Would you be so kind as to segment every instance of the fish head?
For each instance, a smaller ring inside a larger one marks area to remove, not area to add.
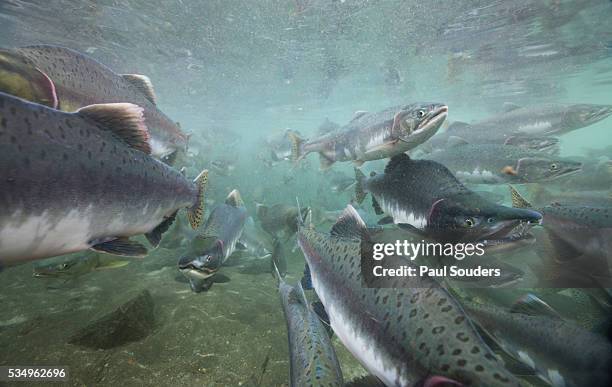
[[[406,143],[414,143],[414,146],[419,145],[434,135],[442,125],[448,114],[448,109],[447,105],[436,103],[418,103],[404,106],[394,115],[392,130],[392,136]]]
[[[526,157],[518,160],[515,170],[519,180],[527,182],[545,181],[550,180],[575,173],[580,172],[582,168],[582,163],[573,160],[542,157]]]
[[[192,288],[196,289],[201,287],[203,281],[213,276],[219,269],[223,261],[223,241],[217,240],[212,248],[204,252],[203,254],[194,256],[190,255],[184,256],[179,259],[178,266],[179,271],[190,281]]]
[[[563,122],[561,130],[564,132],[588,126],[600,121],[606,118],[612,114],[612,105],[579,104],[573,104],[568,107],[563,117]]]
[[[455,243],[483,243],[485,248],[494,247],[499,250],[502,245],[523,243],[527,239],[531,237],[528,232],[530,228],[541,223],[542,216],[539,212],[528,209],[507,207],[493,203],[483,199],[476,205],[469,205],[453,199],[442,199],[435,202],[430,211],[428,222],[428,226],[436,237],[445,241]]]
[[[77,266],[78,260],[74,259],[75,260],[67,260],[60,262],[56,262],[44,264],[38,264],[34,266],[33,271],[33,276],[37,278],[53,278],[65,276],[70,275],[71,271]]]
[[[16,51],[0,49],[0,91],[6,93],[37,103],[54,108],[58,108],[59,103],[53,81],[44,73],[40,70],[27,58]]]

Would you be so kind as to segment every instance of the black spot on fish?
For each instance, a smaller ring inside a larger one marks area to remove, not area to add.
[[[457,361],[457,365],[461,367],[464,367],[466,365],[467,361],[464,359],[460,359]]]
[[[437,326],[432,329],[432,334],[438,334],[444,332],[445,328],[444,326]]]
[[[471,350],[470,352],[473,354],[476,354],[480,352],[480,350],[478,346],[474,346]]]
[[[454,351],[453,349],[452,355],[456,356],[460,354],[461,354],[462,350],[461,352],[461,349],[455,349]]]
[[[436,350],[438,355],[441,356],[445,354],[444,346],[445,345],[441,344],[437,346]]]
[[[454,321],[456,323],[454,324],[459,324],[463,323],[463,322],[465,319],[465,317],[460,315],[461,316],[457,316]]]
[[[7,122],[6,118],[3,117],[0,121],[0,125],[1,127],[6,129],[7,126]]]
[[[420,336],[423,332],[423,329],[419,327],[416,331],[416,336]]]
[[[476,365],[474,369],[478,372],[482,372],[484,371],[484,367],[481,365]]]
[[[12,106],[9,110],[10,110],[11,115],[15,116],[16,114],[16,108]]]
[[[417,314],[417,309],[412,309],[409,314],[410,319],[411,318],[416,316]]]
[[[446,372],[450,369],[450,365],[446,364],[442,364],[440,368],[442,370],[440,371]]]
[[[464,342],[470,341],[469,340],[469,336],[464,332],[459,332],[456,334],[456,338],[461,341]]]

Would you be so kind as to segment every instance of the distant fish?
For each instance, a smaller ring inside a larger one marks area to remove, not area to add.
[[[467,144],[457,145],[426,155],[425,159],[436,161],[444,165],[463,182],[478,184],[523,183],[532,183],[549,181],[581,171],[582,163],[565,158],[549,155],[545,153],[523,149],[519,147],[509,145],[487,144]]]
[[[211,161],[211,169],[216,173],[221,176],[228,176],[232,175],[236,167],[233,161],[221,159]]]
[[[63,47],[48,45],[38,45],[11,49],[0,49],[0,91],[51,107],[71,112],[90,104],[130,102],[142,107],[145,120],[151,136],[150,141],[151,153],[154,157],[170,161],[175,157],[174,152],[186,149],[188,137],[176,122],[172,121],[156,107],[156,97],[151,83],[148,77],[135,74],[119,74],[85,54]]]
[[[263,205],[258,203],[256,206],[256,215],[263,230],[265,230],[272,235],[276,235],[281,232],[282,232],[287,239],[292,236],[297,232],[298,224],[298,217],[300,213],[305,217],[310,210],[306,208],[299,209],[294,206],[283,204],[277,204],[270,206]]]
[[[311,140],[304,140],[295,133],[289,133],[292,141],[292,159],[297,162],[310,153],[315,152],[319,153],[322,168],[326,169],[336,162],[341,161],[353,161],[356,165],[360,165],[367,161],[382,159],[413,149],[434,135],[447,117],[448,109],[446,105],[434,103],[415,103],[415,104],[392,107],[376,113],[358,112],[349,123],[336,131]]]
[[[67,113],[0,93],[0,216],[0,265],[9,265],[89,249],[123,256],[145,256],[148,250],[141,244],[127,238],[145,233],[152,245],[157,246],[163,234],[172,223],[179,209],[186,208],[191,225],[196,228],[202,220],[207,171],[203,171],[192,183],[179,172],[149,156],[150,147],[148,130],[144,123],[142,108],[128,103],[91,105],[84,107],[73,113]]]
[[[455,123],[449,127],[447,131],[438,135],[433,141],[445,141],[452,137],[459,137],[470,143],[484,143],[505,144],[512,141],[517,146],[517,140],[522,139],[526,141],[533,137],[558,136],[596,123],[606,118],[612,114],[612,105],[582,104],[554,104],[550,103],[523,107],[509,105],[504,113],[470,124],[462,123]]]

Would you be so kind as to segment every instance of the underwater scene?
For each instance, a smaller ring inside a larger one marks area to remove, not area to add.
[[[0,0],[0,386],[235,386],[266,387],[351,386],[453,387],[462,386],[603,387],[612,385],[612,9],[610,0],[251,0]]]

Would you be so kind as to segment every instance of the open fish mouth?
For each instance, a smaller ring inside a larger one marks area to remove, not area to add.
[[[179,271],[185,276],[197,280],[201,280],[206,279],[214,275],[218,271],[217,269],[205,266],[196,260],[188,261],[182,258],[179,262],[178,267]]]

